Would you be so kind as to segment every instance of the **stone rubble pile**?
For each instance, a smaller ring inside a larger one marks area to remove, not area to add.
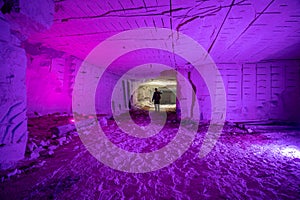
[[[73,138],[78,136],[78,133],[72,117],[69,115],[61,113],[48,114],[50,115],[40,116],[38,115],[34,118],[28,118],[28,124],[29,138],[26,147],[25,158],[22,160],[15,166],[11,168],[4,171],[0,172],[0,178],[1,182],[8,180],[12,177],[41,166],[43,166],[46,161],[41,159],[49,158],[54,156],[56,149],[71,142]],[[81,116],[77,118],[77,128],[81,128],[79,129],[89,135],[88,128],[95,125],[96,121],[89,116]],[[106,116],[98,117],[99,123],[103,126],[108,126],[108,120],[114,119]],[[78,149],[80,147],[75,145],[74,149]]]
[[[225,133],[226,132],[229,133],[233,135],[240,134],[253,134],[255,133],[253,129],[251,128],[246,127],[243,123],[228,122],[228,120],[225,124],[223,129]]]
[[[54,154],[54,150],[61,146],[65,144],[67,144],[71,141],[73,137],[78,136],[78,133],[76,132],[76,128],[74,124],[66,124],[68,125],[64,125],[50,128],[51,136],[51,138],[47,138],[40,140],[36,138],[30,138],[28,144],[27,143],[26,154],[30,156],[28,157],[31,159],[35,159],[41,156],[44,157],[52,156]]]
[[[73,118],[67,115],[52,114],[54,115],[40,116],[33,119],[29,118],[29,122],[28,126],[29,132],[29,137],[26,148],[26,154],[24,160],[28,161],[27,165],[7,170],[5,174],[0,174],[1,180],[2,182],[31,169],[37,167],[42,166],[46,161],[42,159],[53,157],[56,149],[71,142],[73,138],[78,136],[78,133],[74,123],[70,120]],[[222,132],[234,135],[239,134],[253,134],[254,130],[237,123],[226,122]],[[93,118],[86,116],[78,119],[81,119],[76,124],[82,134],[89,134],[89,127],[94,126],[96,122]],[[136,110],[131,115],[131,116],[135,122],[140,125],[146,125],[149,121],[148,111]],[[98,117],[98,121],[103,128],[109,125],[113,126],[113,117],[104,116]],[[177,118],[171,114],[169,114],[167,124],[180,123]],[[182,125],[195,127],[197,125],[188,120],[182,119]],[[198,127],[207,127],[209,123],[200,123]]]
[[[41,166],[45,163],[41,161],[37,158],[46,158],[50,157],[54,155],[55,151],[58,147],[69,143],[72,139],[74,137],[78,136],[74,123],[70,123],[71,116],[55,113],[50,115],[44,116],[39,116],[35,118],[28,118],[28,126],[29,136],[26,147],[25,158],[11,168],[1,172],[0,175],[0,179],[2,182],[33,168]]]

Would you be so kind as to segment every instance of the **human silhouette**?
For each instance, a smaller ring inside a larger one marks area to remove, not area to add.
[[[154,101],[155,111],[158,111],[159,113],[160,109],[160,104],[161,94],[163,94],[156,89],[158,88],[155,88],[155,92],[153,93],[152,102]]]

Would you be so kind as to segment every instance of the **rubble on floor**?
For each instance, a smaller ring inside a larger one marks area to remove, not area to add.
[[[26,153],[26,158],[18,163],[15,167],[1,173],[0,194],[0,199],[31,199],[45,198],[68,199],[80,198],[99,199],[107,198],[144,199],[158,198],[191,199],[207,198],[216,199],[220,198],[231,199],[297,199],[300,182],[299,176],[300,160],[300,148],[299,129],[283,129],[279,131],[278,127],[265,129],[256,128],[264,125],[257,126],[239,123],[226,122],[222,134],[213,150],[203,159],[198,158],[198,153],[209,124],[205,122],[200,122],[198,133],[189,150],[175,162],[166,167],[156,171],[142,174],[134,174],[117,171],[104,165],[92,157],[80,140],[72,122],[72,116],[48,115],[29,119],[29,140]],[[158,139],[139,143],[127,135],[119,132],[113,118],[105,116],[98,116],[101,125],[112,142],[119,141],[118,145],[130,150],[139,149],[139,153],[144,148],[152,151],[172,140],[180,122],[174,113],[168,113],[168,120]],[[131,113],[132,120],[139,125],[145,125],[149,123],[148,111],[136,110]]]

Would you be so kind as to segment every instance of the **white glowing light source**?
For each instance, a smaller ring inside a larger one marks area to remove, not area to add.
[[[281,150],[280,151],[281,154],[288,157],[295,158],[299,158],[300,160],[300,151],[297,147],[293,146],[292,147],[288,147],[284,148]]]

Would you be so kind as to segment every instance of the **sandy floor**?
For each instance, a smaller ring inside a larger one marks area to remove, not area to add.
[[[233,134],[234,130],[229,127],[225,128],[214,149],[204,158],[200,159],[198,153],[207,125],[199,127],[199,132],[190,148],[177,161],[162,169],[152,172],[136,174],[117,171],[106,166],[95,159],[85,148],[78,136],[74,136],[70,142],[55,149],[53,156],[42,157],[26,162],[23,167],[18,168],[24,170],[20,174],[4,179],[0,186],[0,199],[271,199],[300,199],[300,131],[295,130],[275,131],[270,129],[261,133],[245,134]],[[163,137],[157,137],[164,144],[173,139],[172,131],[176,130],[177,126],[175,122],[169,124],[162,132]],[[127,138],[126,134],[122,136],[111,131],[110,140],[118,140],[122,137]],[[138,143],[125,142],[129,150],[137,148],[129,145],[137,145]],[[39,119],[44,120],[44,124],[50,123],[48,119]],[[31,130],[37,131],[36,126],[32,126]],[[151,145],[150,149],[158,147]]]

